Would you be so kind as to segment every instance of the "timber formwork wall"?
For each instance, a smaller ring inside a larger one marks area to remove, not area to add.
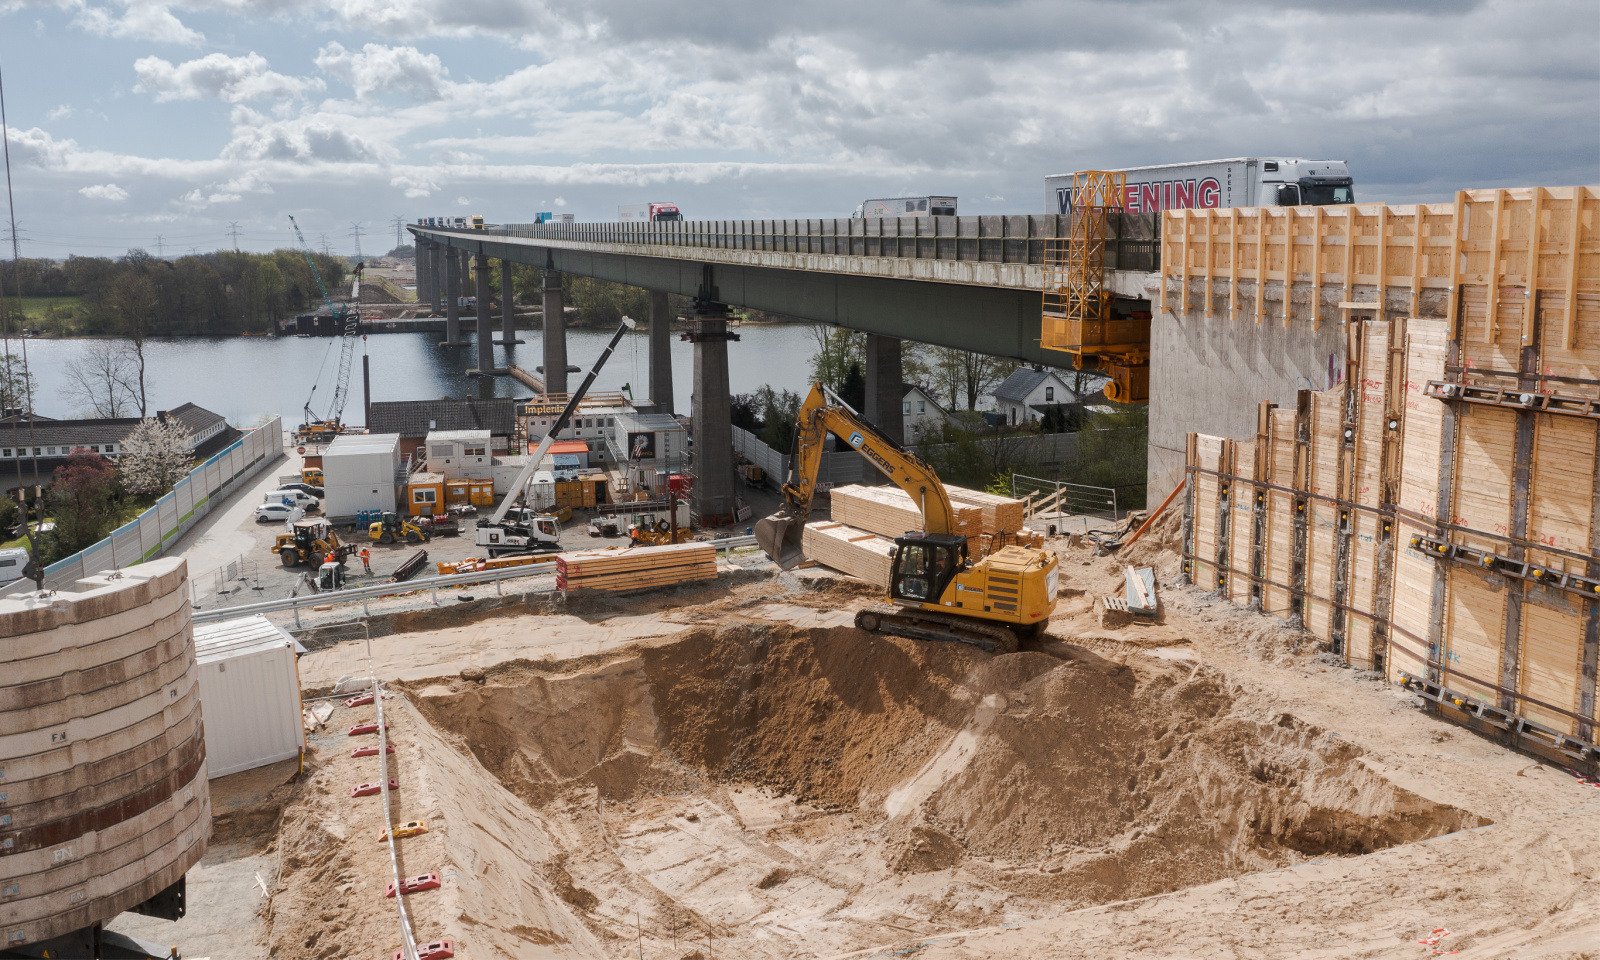
[[[1185,569],[1192,582],[1263,612],[1296,620],[1353,666],[1382,672],[1459,716],[1590,766],[1597,763],[1595,705],[1600,629],[1600,190],[1581,187],[1462,192],[1454,204],[1396,208],[1368,205],[1318,210],[1175,211],[1166,215],[1163,287],[1192,309],[1191,290],[1241,322],[1339,322],[1345,328],[1348,358],[1343,382],[1323,392],[1302,391],[1294,410],[1263,404],[1254,437],[1231,439],[1195,434],[1188,439]]]

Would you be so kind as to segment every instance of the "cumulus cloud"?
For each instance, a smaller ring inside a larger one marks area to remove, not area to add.
[[[272,71],[268,61],[257,52],[235,57],[217,53],[177,64],[155,56],[143,57],[135,62],[136,91],[152,94],[158,102],[196,100],[211,98],[237,103],[263,98],[299,97],[324,88],[321,79],[295,77]]]
[[[440,189],[438,184],[432,180],[425,177],[409,175],[391,177],[390,186],[402,190],[405,197],[409,199],[427,198]]]
[[[115,203],[120,203],[128,200],[129,192],[114,183],[86,186],[79,189],[78,193],[85,198],[109,201]]]
[[[444,94],[449,71],[437,55],[424,53],[411,46],[394,47],[370,43],[366,44],[358,51],[348,50],[335,41],[320,49],[315,57],[318,68],[351,86],[359,100],[388,95],[417,102],[437,100]]]
[[[359,162],[391,159],[395,151],[388,145],[352,132],[348,118],[313,111],[284,120],[275,120],[245,107],[236,107],[233,116],[233,137],[221,152],[224,158],[244,160]]]
[[[242,195],[217,191],[212,192],[199,188],[187,192],[178,199],[178,203],[183,206],[198,210],[211,206],[221,204],[236,203],[242,200]]]
[[[63,6],[76,12],[72,23],[89,33],[110,38],[192,46],[200,44],[205,38],[203,34],[186,26],[174,15],[166,4],[136,0],[127,0],[119,13],[105,6],[90,6],[83,0],[65,0]]]
[[[67,104],[61,104],[51,109],[47,114],[47,118],[53,122],[58,122],[73,117],[75,113],[75,109],[71,106]]]

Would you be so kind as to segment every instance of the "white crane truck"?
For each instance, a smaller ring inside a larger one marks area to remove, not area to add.
[[[513,553],[555,552],[561,549],[558,523],[554,517],[541,513],[531,505],[521,505],[527,498],[527,489],[552,445],[566,426],[599,373],[625,334],[638,325],[632,318],[623,317],[619,327],[575,392],[571,394],[564,408],[512,483],[493,514],[477,525],[476,544],[487,549],[491,558]]]

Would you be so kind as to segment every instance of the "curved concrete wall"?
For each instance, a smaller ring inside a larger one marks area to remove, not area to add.
[[[209,836],[210,814],[199,693],[184,560],[171,557],[80,581],[58,592],[0,599],[0,891],[0,949],[43,941],[115,916],[171,886],[202,856]]]

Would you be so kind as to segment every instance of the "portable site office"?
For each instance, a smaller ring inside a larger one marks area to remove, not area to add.
[[[306,651],[293,637],[260,615],[211,624],[196,625],[194,632],[209,778],[213,779],[299,756],[304,747],[302,707],[296,658]]]

